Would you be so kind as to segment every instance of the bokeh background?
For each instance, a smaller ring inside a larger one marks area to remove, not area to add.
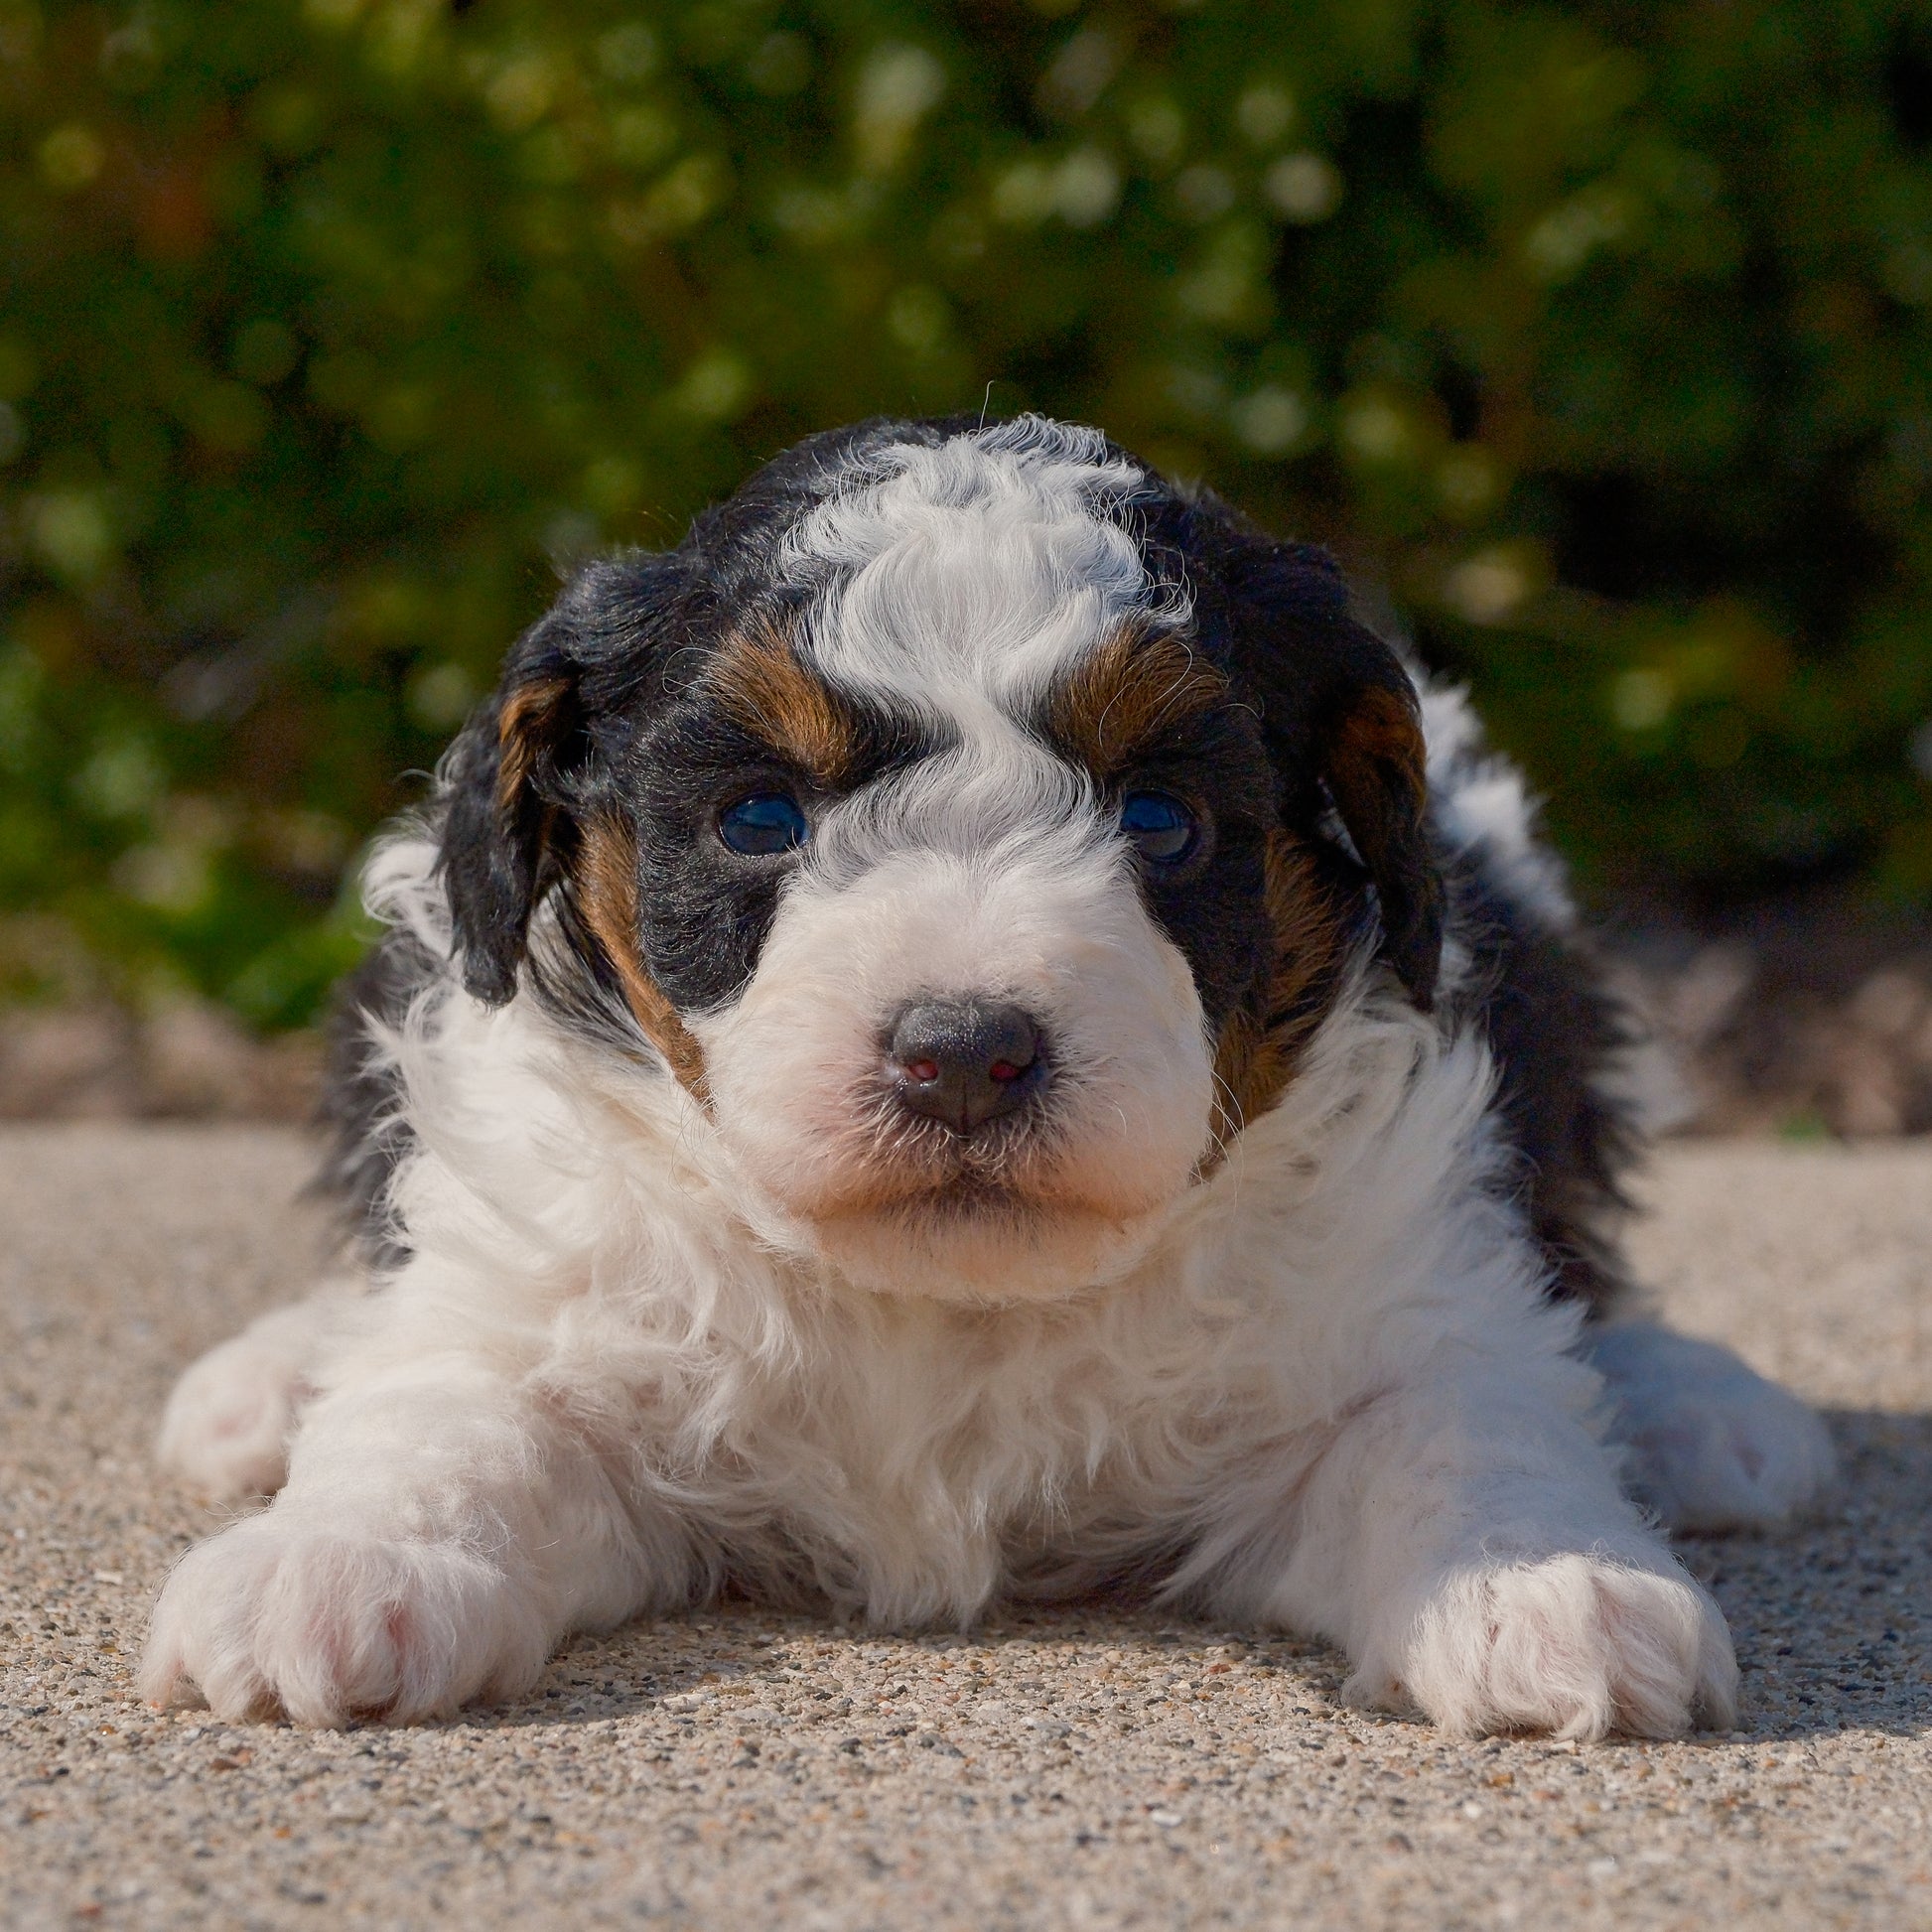
[[[689,515],[798,434],[874,412],[1036,408],[1092,421],[1172,471],[1204,478],[1277,529],[1328,542],[1432,663],[1468,681],[1659,1014],[1718,1070],[1699,1104],[1807,1132],[1932,1126],[1932,8],[1893,0],[1435,0],[604,4],[602,0],[171,0],[98,6],[0,0],[0,1111],[283,1107],[301,1089],[304,1030],[364,939],[349,881],[361,841],[402,804],[569,561],[603,545],[671,543]]]

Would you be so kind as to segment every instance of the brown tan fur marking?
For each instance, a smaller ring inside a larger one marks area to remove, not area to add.
[[[710,683],[732,718],[826,788],[844,784],[858,764],[860,734],[848,707],[802,664],[789,638],[769,625],[736,635],[721,650],[708,673]]]
[[[1274,963],[1261,1014],[1246,1008],[1232,1016],[1222,1029],[1215,1060],[1216,1109],[1213,1150],[1201,1166],[1204,1174],[1219,1165],[1229,1139],[1278,1103],[1321,1015],[1320,988],[1335,975],[1343,948],[1342,925],[1335,907],[1319,883],[1309,851],[1289,834],[1278,831],[1269,835],[1265,857],[1265,897],[1274,940]]]
[[[1426,798],[1426,746],[1415,702],[1394,690],[1371,686],[1358,693],[1333,734],[1328,750],[1330,783],[1348,793],[1368,795],[1386,781],[1385,774],[1392,769],[1398,771],[1412,795],[1414,810],[1421,812]]]
[[[1131,620],[1118,626],[1072,674],[1056,694],[1046,720],[1051,735],[1103,781],[1125,768],[1175,725],[1225,701],[1229,689],[1224,675],[1171,631],[1152,629],[1144,620]]]
[[[703,1051],[646,969],[635,940],[637,918],[634,840],[615,816],[598,816],[585,823],[575,869],[576,896],[584,920],[620,976],[628,1006],[643,1033],[660,1051],[680,1083],[702,1103],[708,1099]]]
[[[1441,951],[1444,911],[1444,890],[1427,850],[1427,751],[1417,703],[1410,691],[1371,687],[1355,694],[1346,712],[1329,726],[1324,771],[1335,806],[1374,881],[1379,895],[1387,954],[1423,1011],[1433,1005]]]
[[[499,767],[496,794],[499,810],[511,809],[537,759],[549,714],[570,689],[570,679],[557,677],[533,680],[515,689],[503,700],[498,717]]]

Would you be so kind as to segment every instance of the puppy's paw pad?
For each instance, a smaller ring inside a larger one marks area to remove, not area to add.
[[[1723,1727],[1734,1718],[1737,1674],[1727,1633],[1716,1606],[1688,1578],[1639,1569],[1598,1557],[1571,1554],[1535,1562],[1470,1570],[1450,1579],[1424,1609],[1406,1642],[1399,1676],[1412,1697],[1444,1727],[1465,1734],[1524,1729],[1588,1740],[1616,1731],[1658,1737],[1682,1735],[1700,1722]]]
[[[467,1546],[340,1531],[272,1510],[237,1524],[192,1551],[175,1567],[157,1605],[139,1680],[145,1697],[166,1706],[193,1683],[217,1716],[232,1722],[280,1710],[300,1724],[335,1726],[360,1716],[407,1722],[446,1713],[484,1693],[505,1697],[527,1687],[540,1671],[549,1646],[539,1609],[499,1567]]]

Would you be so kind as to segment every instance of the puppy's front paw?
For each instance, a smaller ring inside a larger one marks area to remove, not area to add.
[[[221,1499],[274,1493],[285,1481],[288,1443],[302,1404],[311,1394],[301,1364],[272,1338],[248,1331],[210,1350],[184,1372],[170,1395],[157,1444],[158,1460],[207,1495]]]
[[[1392,1707],[1411,1700],[1444,1728],[1466,1735],[1523,1729],[1590,1740],[1615,1731],[1654,1737],[1679,1736],[1700,1723],[1723,1728],[1734,1720],[1737,1673],[1728,1634],[1716,1604],[1688,1578],[1643,1570],[1602,1557],[1569,1554],[1531,1562],[1473,1567],[1448,1577],[1386,1659],[1366,1658],[1344,1690],[1352,1702]]]
[[[141,1692],[159,1706],[172,1702],[185,1682],[197,1684],[217,1717],[233,1722],[279,1709],[300,1724],[329,1726],[362,1716],[407,1722],[448,1713],[478,1696],[507,1697],[529,1687],[542,1669],[549,1646],[543,1618],[530,1593],[488,1558],[459,1543],[374,1537],[278,1508],[245,1520],[190,1551],[173,1570],[156,1607],[140,1675]]]
[[[1614,1407],[1611,1432],[1626,1451],[1628,1480],[1638,1495],[1675,1531],[1773,1527],[1819,1500],[1834,1478],[1836,1457],[1831,1438],[1822,1420],[1792,1394],[1759,1376],[1728,1349],[1648,1323],[1634,1322],[1602,1328],[1589,1340],[1588,1357],[1603,1376]]]
[[[179,1379],[169,1399],[157,1447],[161,1462],[208,1494],[221,1498],[274,1493],[285,1481],[289,1443],[331,1347],[365,1326],[376,1305],[350,1279],[339,1278],[306,1301],[263,1314],[238,1335],[204,1354]]]

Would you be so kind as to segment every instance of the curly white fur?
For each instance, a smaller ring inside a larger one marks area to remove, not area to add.
[[[887,448],[790,534],[784,567],[830,585],[803,636],[820,668],[944,720],[936,754],[824,809],[746,986],[717,1011],[683,1016],[706,1057],[708,1107],[655,1064],[571,1032],[526,991],[494,1011],[461,991],[433,847],[420,836],[387,845],[370,871],[370,901],[443,969],[376,1048],[393,1074],[410,1149],[392,1187],[410,1258],[364,1302],[323,1299],[268,1319],[192,1368],[171,1404],[162,1452],[184,1474],[228,1493],[286,1484],[272,1505],[188,1554],[161,1594],[141,1683],[159,1701],[194,1683],[225,1719],[279,1707],[306,1724],[425,1716],[525,1687],[566,1633],[700,1600],[726,1578],[887,1625],[970,1621],[1002,1594],[1063,1590],[1128,1567],[1167,1564],[1170,1599],[1329,1635],[1353,1656],[1352,1696],[1420,1709],[1449,1728],[1670,1734],[1731,1713],[1736,1675],[1720,1615],[1624,1493],[1574,1313],[1545,1300],[1541,1260],[1512,1203],[1482,1040],[1417,1012],[1378,968],[1358,960],[1279,1105],[1242,1131],[1205,1179],[1213,1054],[1187,962],[1148,914],[1092,781],[1047,756],[1025,722],[1043,690],[1126,613],[1180,622],[1183,594],[1151,591],[1124,519],[1137,473],[1090,433],[1029,420],[929,447]],[[1021,1001],[1048,1024],[1054,1078],[1038,1132],[1000,1143],[1002,1209],[947,1222],[895,1181],[893,1134],[867,1111],[883,1019],[911,998],[973,994]],[[1477,758],[1459,700],[1431,697],[1439,816],[1455,849],[1494,848],[1512,890],[1548,921],[1568,917],[1560,877],[1534,847],[1520,783]],[[1606,1350],[1628,1436],[1671,1472],[1667,1354],[1631,1335]],[[1757,1401],[1743,1435],[1791,1422]]]
[[[390,1044],[420,1144],[396,1184],[415,1255],[353,1321],[311,1308],[307,1408],[276,1503],[190,1554],[163,1592],[142,1683],[159,1700],[190,1679],[228,1718],[278,1705],[307,1723],[423,1715],[518,1688],[566,1632],[700,1599],[727,1571],[776,1594],[807,1594],[884,1625],[971,1620],[1001,1591],[1060,1587],[1160,1550],[1189,1550],[1169,1591],[1211,1610],[1324,1632],[1351,1648],[1361,1695],[1414,1703],[1447,1725],[1668,1733],[1730,1710],[1733,1676],[1718,1613],[1626,1502],[1591,1421],[1600,1383],[1573,1352],[1575,1317],[1541,1300],[1535,1255],[1493,1186],[1486,1054],[1363,980],[1324,1025],[1289,1103],[1248,1129],[1217,1175],[1182,1194],[1140,1260],[1108,1288],[1038,1301],[948,1301],[860,1290],[757,1239],[741,1210],[747,1180],[703,1112],[670,1082],[567,1036],[522,1001],[493,1013],[448,987],[428,995]],[[169,1438],[177,1462],[195,1462],[184,1397]],[[222,1357],[243,1382],[270,1356]]]

